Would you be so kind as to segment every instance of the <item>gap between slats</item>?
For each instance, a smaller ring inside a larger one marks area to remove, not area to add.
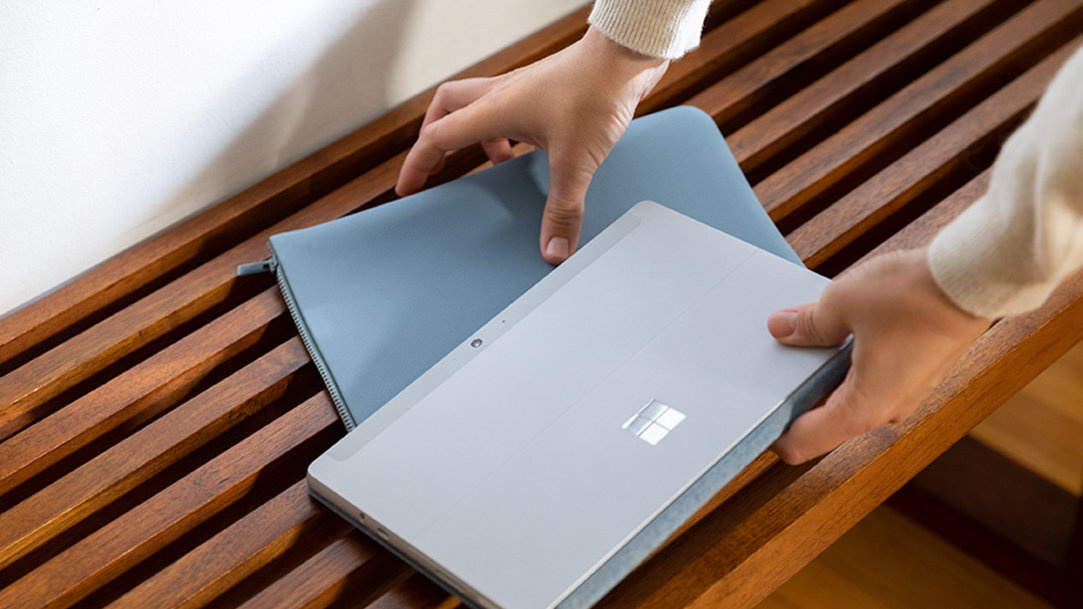
[[[364,558],[364,548],[372,542],[363,541],[355,534],[335,541],[301,565],[277,579],[240,605],[240,609],[291,609],[295,607],[314,609],[338,606],[357,607],[365,606],[409,577],[414,572],[402,562],[385,551]],[[358,567],[348,570],[344,568],[356,565],[359,561],[363,561]]]
[[[110,444],[154,418],[229,372],[252,350],[265,351],[267,347],[281,342],[296,331],[286,325],[285,308],[276,289],[268,290],[87,394],[50,416],[0,444],[0,508],[7,509],[22,493],[11,490],[59,462],[88,449],[97,455],[102,441]]]
[[[367,609],[456,609],[462,606],[454,597],[450,597],[446,592],[420,573],[416,573],[396,587],[375,600]]]
[[[252,511],[152,576],[137,584],[111,604],[115,609],[151,607],[163,609],[203,606],[236,586],[241,580],[275,581],[283,572],[289,572],[311,554],[341,538],[351,529],[350,525],[312,500],[308,495],[305,482],[299,479],[274,498]],[[372,557],[375,544],[361,545],[356,554],[358,564]],[[282,566],[283,557],[299,551],[302,558],[293,560]]]
[[[865,251],[875,246],[926,209],[945,192],[951,192],[992,163],[1003,141],[1022,121],[1044,91],[1058,69],[1083,41],[1080,36],[968,111],[959,118],[852,191],[789,235],[789,242],[808,265],[828,274],[837,273],[848,266]]]
[[[731,133],[767,108],[778,105],[794,93],[812,83],[839,64],[856,55],[913,20],[934,3],[928,0],[857,0],[828,15],[734,72],[719,80],[690,98],[687,103],[705,110],[712,115],[723,133]]]
[[[850,0],[765,0],[752,6],[746,11],[719,25],[702,36],[700,46],[678,61],[673,62],[650,96],[641,103],[638,109],[639,114],[656,111],[676,104],[763,54],[819,19],[846,4]]]
[[[826,208],[831,202],[852,189],[925,140],[927,134],[943,128],[975,103],[996,91],[1031,65],[1062,45],[1083,26],[1083,8],[1076,0],[1039,0],[880,104],[839,129],[836,133],[756,185],[755,191],[780,227],[786,232],[805,219]]]
[[[761,181],[831,134],[848,120],[875,106],[939,63],[940,59],[954,54],[1025,6],[1024,2],[1012,0],[945,0],[785,100],[772,100],[762,106],[760,115],[728,136],[728,141],[737,160],[753,185]],[[721,118],[726,117],[727,107],[704,103],[698,97],[688,101]]]
[[[121,581],[119,590],[109,585],[122,575],[139,579],[162,568],[224,527],[226,523],[214,522],[214,517],[234,507],[247,513],[302,476],[305,466],[341,434],[337,413],[321,392],[300,404],[181,479],[92,533],[82,538],[0,591],[0,606],[15,606],[28,608],[67,607],[93,593],[104,596],[117,595],[131,586]],[[240,514],[227,515],[232,523]],[[213,531],[200,526],[214,524]]]
[[[221,382],[88,461],[75,470],[0,514],[0,569],[98,510],[110,512],[113,502],[135,490],[153,477],[159,486],[170,482],[163,472],[199,453],[199,449],[212,443],[211,450],[232,444],[250,433],[277,414],[275,406],[289,402],[288,392],[312,395],[319,390],[318,380],[311,369],[301,375],[302,370],[309,368],[309,358],[299,339],[293,338]],[[137,493],[124,503],[139,503],[152,493]],[[238,425],[255,415],[256,421],[244,426]]]

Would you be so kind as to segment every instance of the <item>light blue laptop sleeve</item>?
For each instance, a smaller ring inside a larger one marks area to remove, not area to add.
[[[536,151],[488,169],[375,208],[317,226],[271,237],[272,260],[285,300],[347,428],[352,429],[553,269],[537,250],[540,222],[548,186],[547,158]],[[586,243],[640,200],[651,199],[790,260],[801,263],[761,207],[711,118],[695,108],[678,107],[636,119],[595,175],[587,195],[581,242]]]

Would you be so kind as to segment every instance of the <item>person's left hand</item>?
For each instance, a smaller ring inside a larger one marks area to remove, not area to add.
[[[908,417],[939,382],[964,351],[992,322],[961,310],[940,290],[929,269],[924,249],[893,253],[877,257],[842,274],[824,290],[818,302],[776,312],[768,318],[768,330],[780,343],[797,346],[827,346],[840,344],[852,333],[854,337],[851,368],[841,385],[831,394],[823,406],[801,415],[771,448],[788,464],[798,464],[830,451],[848,439],[886,424],[899,422]]]

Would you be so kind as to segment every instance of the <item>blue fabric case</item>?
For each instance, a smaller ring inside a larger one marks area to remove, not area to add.
[[[538,235],[549,180],[546,155],[535,152],[398,201],[317,226],[271,237],[272,262],[290,311],[348,429],[355,427],[554,268],[539,256]],[[588,192],[581,242],[585,243],[640,200],[654,200],[790,260],[801,263],[761,207],[711,118],[695,108],[679,107],[635,119],[596,174]]]

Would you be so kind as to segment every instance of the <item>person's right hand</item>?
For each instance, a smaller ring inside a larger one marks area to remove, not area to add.
[[[547,152],[550,169],[550,188],[543,215],[539,246],[546,261],[558,265],[575,251],[579,239],[585,194],[594,173],[626,129],[640,100],[651,90],[665,72],[668,61],[639,54],[614,42],[592,27],[582,39],[563,50],[527,66],[500,76],[448,82],[440,86],[425,116],[418,141],[408,153],[397,181],[396,192],[403,196],[418,191],[430,175],[441,169],[446,153],[479,142],[494,165],[514,157],[508,138],[537,146]]]

